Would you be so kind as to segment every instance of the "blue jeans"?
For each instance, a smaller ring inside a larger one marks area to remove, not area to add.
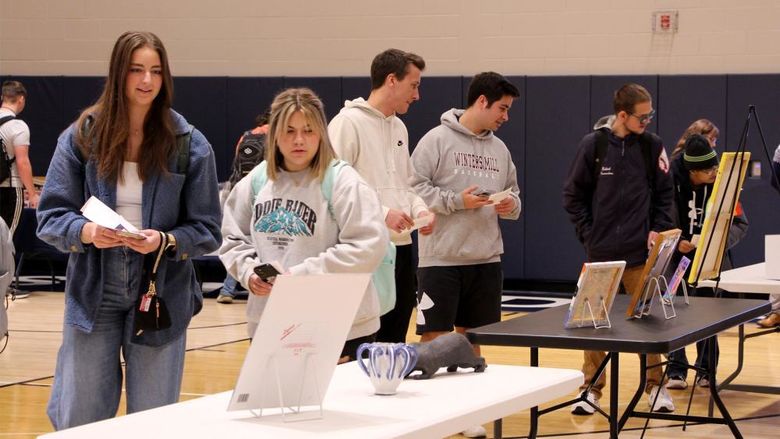
[[[121,396],[123,378],[122,357],[125,362],[125,383],[128,414],[177,402],[181,387],[186,339],[185,334],[168,344],[160,347],[151,347],[131,343],[133,309],[139,296],[141,255],[129,249],[120,247],[103,251],[105,256],[103,295],[92,332],[88,333],[76,327],[64,325],[62,345],[59,350],[53,386],[47,409],[47,413],[55,429],[59,430],[110,418],[115,416]]]
[[[235,291],[237,287],[237,280],[227,273],[225,280],[224,278],[222,289],[221,287],[219,295],[224,295],[232,297],[235,297]]]

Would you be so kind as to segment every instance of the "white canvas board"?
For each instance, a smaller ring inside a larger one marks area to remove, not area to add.
[[[246,356],[227,411],[283,407],[312,406],[320,404],[328,387],[345,341],[358,309],[370,282],[370,274],[344,273],[300,276],[281,275],[277,277],[249,349]]]
[[[765,235],[765,259],[766,275],[768,279],[780,280],[780,235]]]

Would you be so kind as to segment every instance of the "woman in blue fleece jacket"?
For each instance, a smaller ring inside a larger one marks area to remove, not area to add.
[[[66,278],[64,328],[47,415],[57,430],[114,417],[118,408],[124,375],[120,361],[125,360],[127,412],[131,413],[177,402],[182,378],[186,329],[192,316],[200,310],[203,300],[190,258],[215,250],[221,241],[217,181],[214,154],[206,138],[171,109],[172,81],[166,51],[158,37],[148,32],[127,32],[120,36],[113,49],[104,90],[98,101],[61,135],[49,167],[38,210],[38,237],[62,251],[70,253]],[[172,324],[168,329],[133,333],[134,307],[150,283],[143,269],[165,244],[165,252],[157,273],[156,290],[167,306]],[[93,195],[134,224],[143,237],[139,239],[120,236],[117,231],[100,226],[82,216],[79,208]]]

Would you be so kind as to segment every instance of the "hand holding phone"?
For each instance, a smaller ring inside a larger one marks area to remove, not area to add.
[[[282,273],[271,264],[266,263],[261,265],[254,268],[254,272],[259,278],[265,282],[272,281],[274,277]]]
[[[472,193],[473,195],[481,197],[488,197],[491,195],[491,191],[481,188],[476,188]]]

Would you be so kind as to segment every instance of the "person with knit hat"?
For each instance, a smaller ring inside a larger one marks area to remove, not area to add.
[[[682,231],[677,250],[670,265],[674,269],[683,255],[692,260],[696,249],[694,237],[700,234],[706,214],[706,206],[712,192],[713,185],[717,177],[718,165],[718,157],[707,137],[699,134],[693,134],[686,139],[683,152],[671,163],[674,185],[675,205],[676,211],[674,216],[677,226]],[[667,368],[668,380],[667,389],[685,389],[687,385],[686,378],[689,364],[684,348],[668,354],[670,362]],[[740,204],[735,208],[734,219],[728,235],[727,249],[733,247],[747,232],[748,223]],[[697,357],[695,365],[706,370],[709,364],[709,355],[715,355],[717,366],[718,348],[716,337],[712,354],[708,350],[707,339],[697,342]],[[700,375],[697,384],[705,387],[710,384],[706,375]],[[689,294],[695,296],[697,288],[688,288]]]

